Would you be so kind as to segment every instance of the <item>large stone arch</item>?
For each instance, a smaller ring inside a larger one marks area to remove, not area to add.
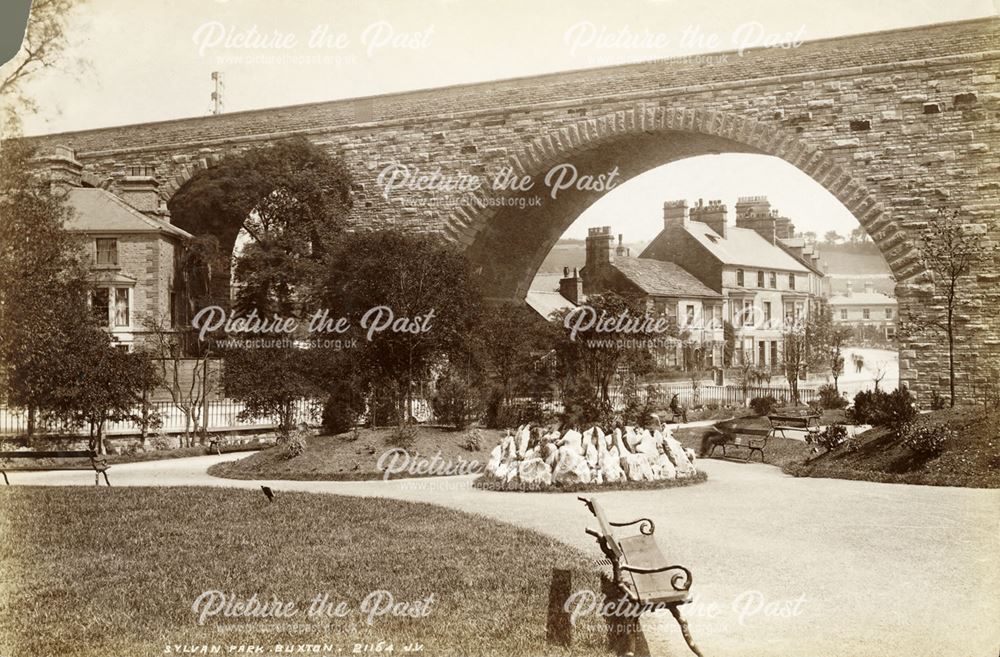
[[[531,192],[519,194],[481,190],[467,197],[444,221],[445,236],[463,244],[482,274],[490,297],[522,299],[541,261],[567,227],[604,192],[565,191],[552,200],[538,182],[551,167],[561,163],[572,163],[582,172],[599,173],[617,165],[623,181],[659,165],[696,155],[726,152],[740,152],[773,155],[787,161],[814,179],[840,201],[855,217],[877,245],[901,287],[921,281],[925,274],[919,253],[887,207],[850,166],[791,131],[742,115],[695,108],[651,108],[638,105],[612,113],[584,119],[537,137],[507,159],[514,174],[531,176],[537,182]],[[523,209],[502,203],[515,203],[518,196],[540,195],[546,200],[541,207]]]

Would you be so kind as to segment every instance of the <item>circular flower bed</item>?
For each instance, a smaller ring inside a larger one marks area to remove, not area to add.
[[[607,433],[595,426],[582,432],[572,429],[562,432],[524,425],[513,433],[509,432],[492,451],[483,476],[474,483],[476,487],[495,490],[530,491],[553,490],[565,492],[604,489],[669,487],[704,481],[706,475],[696,469],[694,451],[684,448],[672,435],[672,427],[651,430],[628,426],[623,429],[618,427]]]

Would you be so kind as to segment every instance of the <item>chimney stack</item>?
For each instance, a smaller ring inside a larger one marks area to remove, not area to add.
[[[154,175],[155,169],[151,166],[131,166],[128,174],[118,182],[118,189],[119,195],[123,200],[134,208],[145,214],[159,218],[166,219],[166,213],[160,208],[159,183]]]
[[[874,286],[872,281],[866,281],[864,284],[864,290],[866,294],[872,294],[874,291]]]
[[[688,221],[687,212],[687,201],[683,200],[666,201],[663,206],[664,226],[665,229],[673,225],[680,226],[686,225]]]
[[[853,286],[851,281],[848,281],[846,285],[846,289],[845,296],[847,297],[851,297],[853,292]]]
[[[614,240],[612,235],[610,226],[603,226],[590,228],[586,240],[586,266],[588,269],[601,267],[614,261],[612,246]]]
[[[629,249],[623,246],[623,234],[618,234],[618,244],[616,248],[616,257],[627,257],[629,254]]]
[[[559,282],[559,291],[562,296],[578,306],[583,300],[583,285],[582,278],[579,276],[576,268],[573,269],[572,276],[570,276],[568,267],[564,267],[564,276]]]
[[[727,237],[727,206],[720,200],[710,200],[706,206],[700,198],[698,204],[691,208],[690,214],[691,220],[703,222],[724,239]]]
[[[74,150],[65,146],[56,146],[51,150],[41,154],[33,160],[44,170],[43,175],[47,177],[53,189],[65,193],[70,188],[82,186],[83,166],[76,158]]]

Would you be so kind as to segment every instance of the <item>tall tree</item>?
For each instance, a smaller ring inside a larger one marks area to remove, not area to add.
[[[87,285],[79,245],[63,228],[70,211],[61,198],[52,192],[48,182],[32,174],[32,150],[22,142],[6,141],[0,149],[0,374],[3,378],[0,393],[12,404],[33,410],[45,406],[50,387],[47,380],[52,371],[45,364],[58,368],[58,364],[47,357],[73,328],[78,318],[89,318],[86,301]]]
[[[128,353],[116,347],[112,337],[95,322],[87,305],[88,284],[80,243],[64,229],[70,210],[44,177],[36,175],[31,162],[32,150],[22,142],[6,141],[0,151],[0,375],[3,379],[0,394],[12,405],[29,409],[29,430],[33,429],[36,414],[68,426],[90,423],[94,445],[103,451],[103,431],[107,422],[134,416],[134,408],[142,402],[142,391],[157,379],[142,355]]]
[[[941,305],[922,305],[919,316],[911,311],[904,323],[908,331],[915,332],[927,330],[946,336],[948,352],[950,405],[954,406],[956,402],[956,358],[955,347],[956,337],[961,327],[957,323],[956,312],[968,298],[975,286],[971,278],[977,269],[995,257],[997,248],[983,231],[977,230],[976,226],[964,221],[960,210],[941,208],[923,231],[921,249],[924,265],[931,274],[935,296],[942,301]],[[939,308],[937,318],[932,314]]]
[[[828,303],[822,301],[811,311],[807,329],[808,333],[807,337],[809,354],[809,364],[818,371],[827,370],[833,379],[834,390],[839,390],[838,381],[844,370],[843,350],[846,342],[854,333],[850,326],[833,322],[833,313]]]
[[[480,293],[467,259],[458,249],[434,236],[393,231],[346,233],[338,244],[323,277],[325,307],[335,316],[347,318],[358,339],[357,359],[370,386],[387,388],[393,396],[398,419],[401,423],[412,416],[413,385],[429,379],[432,368],[447,361],[460,362],[467,357],[469,346],[468,333],[475,328],[480,309]]]
[[[66,64],[79,68],[82,64],[80,59],[62,57],[68,44],[67,31],[67,19],[71,11],[78,3],[74,0],[33,0],[31,6],[21,47],[12,59],[0,66],[0,102],[3,106],[3,136],[7,137],[20,132],[20,114],[37,110],[36,102],[25,92],[24,83],[42,70]]]
[[[501,405],[507,405],[531,380],[540,352],[546,350],[552,337],[551,326],[525,305],[493,304],[484,307],[476,331],[476,349],[481,355],[481,364],[496,384]]]
[[[314,306],[314,283],[322,279],[326,258],[344,227],[351,207],[350,175],[342,160],[301,136],[229,156],[189,180],[172,196],[169,206],[174,222],[182,227],[197,227],[197,233],[216,236],[220,249],[230,248],[242,230],[250,241],[233,260],[238,306],[242,312],[255,309],[264,314],[275,312],[292,316],[306,316]],[[231,272],[228,260],[211,268],[211,298],[222,298],[228,292]],[[206,269],[203,263],[199,280],[204,277]],[[207,249],[202,257],[211,258]]]
[[[642,345],[644,341],[660,341],[667,337],[678,338],[676,318],[664,317],[664,330],[632,330],[627,323],[656,319],[647,315],[644,302],[625,297],[613,292],[589,295],[587,305],[559,314],[559,325],[564,330],[558,331],[555,346],[559,373],[563,381],[564,397],[568,390],[576,396],[589,389],[595,407],[611,408],[611,389],[615,376],[624,369],[633,375],[641,375],[650,371],[654,363],[650,347]],[[627,322],[619,324],[617,318],[626,318]],[[611,320],[610,324],[601,325],[603,319]]]

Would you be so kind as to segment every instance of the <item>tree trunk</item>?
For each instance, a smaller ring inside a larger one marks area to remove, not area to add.
[[[949,304],[948,313],[948,321],[947,326],[949,353],[949,375],[950,397],[950,407],[954,407],[956,398],[955,387],[954,341],[953,312],[951,304]]]

